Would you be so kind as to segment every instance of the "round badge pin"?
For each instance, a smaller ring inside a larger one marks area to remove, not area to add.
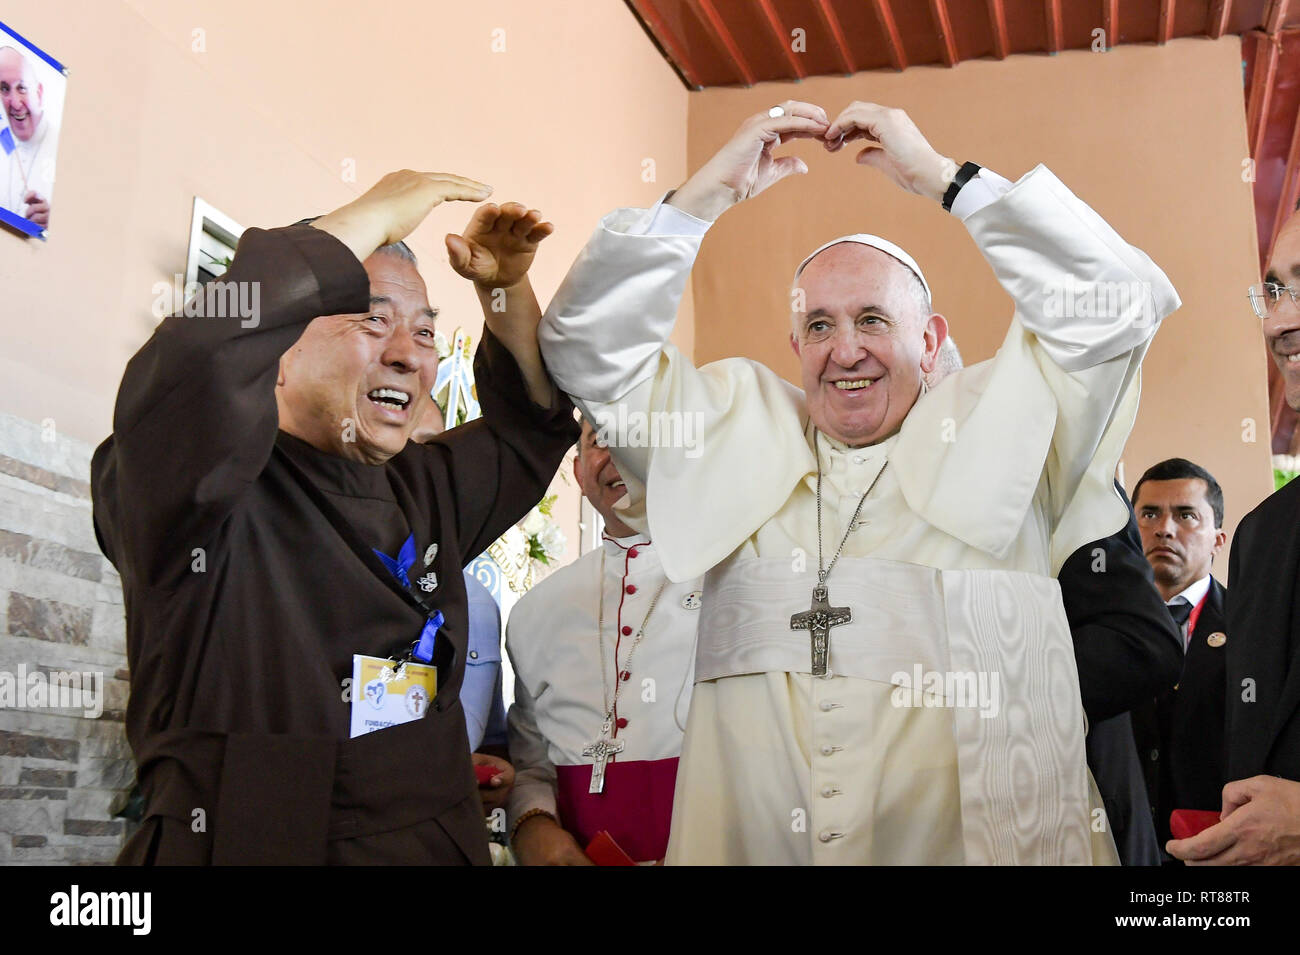
[[[1207,637],[1207,642],[1210,647],[1222,647],[1226,642],[1226,635],[1222,632],[1214,632]]]
[[[692,610],[696,610],[700,608],[702,604],[702,591],[694,591],[689,593],[682,598],[681,605],[685,609]]]

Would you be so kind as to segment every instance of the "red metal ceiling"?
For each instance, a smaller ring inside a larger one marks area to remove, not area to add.
[[[919,64],[954,64],[967,59],[1092,48],[1096,28],[1104,29],[1107,47],[1123,43],[1163,43],[1179,37],[1242,34],[1255,29],[1274,36],[1287,26],[1300,26],[1300,10],[1286,0],[625,0],[690,89],[884,69],[902,69]],[[794,50],[798,30],[802,30],[802,49]]]

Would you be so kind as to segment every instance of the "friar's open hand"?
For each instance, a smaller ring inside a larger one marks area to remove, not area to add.
[[[1187,839],[1171,840],[1166,844],[1167,852],[1191,865],[1300,865],[1300,782],[1264,775],[1228,783],[1223,789],[1223,805],[1220,822]]]
[[[459,274],[484,289],[509,288],[521,281],[530,267],[540,243],[554,231],[553,224],[542,220],[542,214],[519,203],[511,202],[499,206],[489,203],[476,210],[462,235],[447,234],[446,243],[450,265]]]
[[[885,107],[874,103],[854,102],[844,109],[828,127],[823,136],[827,150],[834,152],[841,150],[846,143],[861,139],[867,144],[856,156],[857,163],[874,166],[907,191],[941,201],[958,169],[956,162],[936,152],[908,115],[901,109]]]
[[[359,260],[363,261],[378,248],[402,240],[420,224],[433,208],[445,201],[481,201],[491,194],[492,188],[480,182],[452,174],[402,170],[387,174],[372,188],[352,202],[314,221],[312,225],[335,236],[352,250]]]

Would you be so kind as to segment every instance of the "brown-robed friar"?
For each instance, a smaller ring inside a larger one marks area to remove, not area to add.
[[[405,237],[443,200],[486,200],[491,188],[460,176],[404,171],[388,175],[360,198],[309,224],[244,232],[224,283],[259,306],[254,317],[220,317],[223,295],[205,296],[163,323],[127,365],[116,404],[113,434],[97,450],[91,467],[95,525],[101,546],[123,576],[131,689],[126,721],[145,804],[143,823],[118,858],[122,863],[488,863],[486,831],[458,697],[467,653],[467,599],[460,569],[538,502],[577,432],[570,403],[551,386],[536,346],[539,310],[526,275],[538,245],[553,228],[520,204],[480,206],[464,234],[446,239],[451,266],[476,285],[488,325],[474,360],[483,416],[424,445],[408,440],[428,405],[438,365],[433,310]],[[422,635],[431,635],[437,690],[420,719],[350,738],[353,654],[400,659]]]

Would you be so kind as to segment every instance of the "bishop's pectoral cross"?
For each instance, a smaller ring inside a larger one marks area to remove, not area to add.
[[[598,794],[603,791],[606,766],[608,758],[624,750],[625,741],[609,738],[612,731],[612,720],[607,718],[602,728],[601,738],[585,746],[582,752],[582,756],[593,758],[593,763],[589,794]]]
[[[828,661],[830,628],[851,622],[851,607],[830,607],[826,585],[819,583],[813,591],[810,610],[792,614],[790,624],[792,630],[809,630],[811,635],[812,676],[828,677]]]

